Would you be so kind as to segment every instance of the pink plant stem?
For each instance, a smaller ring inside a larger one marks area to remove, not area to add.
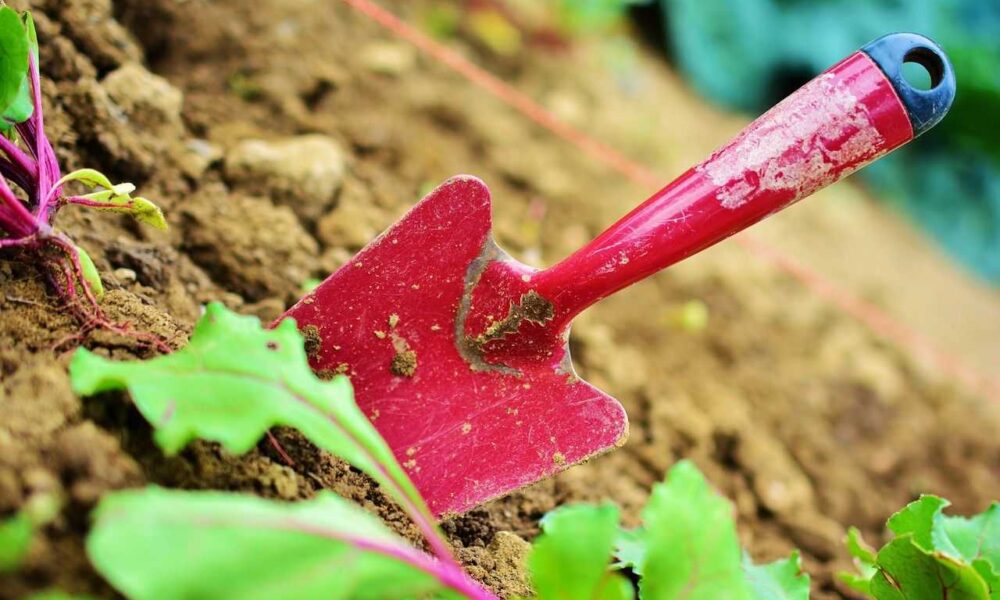
[[[134,202],[124,203],[100,202],[77,196],[73,196],[64,199],[66,203],[98,209],[115,209],[119,210],[133,207]]]
[[[432,575],[445,586],[473,600],[497,600],[496,596],[485,589],[479,584],[473,580],[458,566],[440,561],[414,549],[392,546],[368,540],[344,538],[345,542],[361,549],[380,554],[410,564],[416,568]]]
[[[229,522],[222,520],[209,520],[204,524],[233,525],[251,525],[283,531],[290,531],[309,534],[341,542],[366,551],[377,553],[410,565],[433,576],[445,586],[473,600],[497,600],[497,596],[491,593],[469,577],[456,563],[449,563],[430,556],[414,548],[394,545],[378,541],[352,537],[335,530],[290,518],[276,522],[251,520],[242,522]]]
[[[34,107],[33,113],[29,120],[34,136],[34,140],[26,140],[29,144],[34,141],[34,153],[36,160],[38,186],[36,191],[38,198],[43,199],[39,204],[36,210],[36,217],[42,222],[47,222],[52,206],[57,195],[57,190],[53,188],[59,177],[59,169],[56,163],[51,145],[44,133],[44,121],[43,117],[40,76],[37,64],[33,55],[29,52],[29,72],[31,79],[32,99]]]
[[[86,280],[83,273],[83,268],[80,262],[79,255],[73,243],[64,234],[60,234],[51,238],[52,243],[60,247],[65,253],[72,267],[72,269],[77,281],[81,282],[81,287],[89,303],[101,314],[98,301],[91,290],[89,285],[86,285]],[[71,288],[75,288],[74,284],[71,280],[68,284]]]
[[[4,136],[0,135],[0,151],[5,154],[13,167],[32,179],[36,178],[36,169],[33,160],[28,156],[12,141]]]
[[[433,552],[442,562],[451,564],[457,567],[457,563],[448,544],[443,538],[438,528],[434,525],[433,520],[424,507],[420,507],[417,503],[413,501],[405,491],[406,487],[401,483],[398,476],[390,473],[388,469],[366,448],[364,449],[386,479],[392,482],[396,488],[397,498],[406,512],[417,526]]]
[[[0,249],[14,247],[21,247],[28,246],[33,240],[30,238],[20,238],[16,239],[0,239]],[[2,222],[1,218],[0,222]]]
[[[4,181],[0,177],[0,204],[5,210],[3,211],[9,215],[11,229],[7,232],[21,237],[26,237],[38,232],[42,229],[39,222],[13,193]]]

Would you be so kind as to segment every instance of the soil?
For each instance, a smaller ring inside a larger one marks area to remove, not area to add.
[[[118,217],[66,209],[57,223],[90,252],[106,281],[108,315],[183,346],[203,303],[213,300],[271,321],[297,298],[305,281],[335,269],[413,203],[427,187],[461,171],[480,175],[493,189],[498,242],[524,261],[547,265],[584,243],[645,194],[340,3],[280,0],[39,0],[30,2],[39,31],[47,125],[65,171],[89,165],[137,186],[165,210],[170,232],[151,232]],[[1000,416],[997,405],[928,374],[905,354],[811,294],[802,284],[726,244],[603,302],[576,321],[571,344],[580,375],[621,399],[631,417],[631,438],[620,450],[443,523],[469,572],[505,597],[527,594],[522,558],[543,514],[564,502],[613,500],[622,506],[626,524],[635,525],[650,488],[679,457],[691,458],[735,505],[742,539],[756,559],[767,560],[801,547],[817,598],[851,597],[832,575],[849,564],[840,545],[847,525],[858,525],[871,540],[883,539],[885,518],[922,491],[947,496],[961,513],[979,511],[1000,495]],[[121,393],[81,400],[71,393],[65,369],[70,353],[52,349],[79,326],[58,305],[39,271],[0,255],[0,514],[10,514],[38,494],[64,498],[63,511],[36,539],[23,569],[0,578],[0,598],[18,598],[47,587],[111,598],[115,594],[89,567],[82,547],[91,508],[107,491],[152,483],[185,488],[239,490],[287,500],[308,498],[324,487],[357,501],[413,540],[418,534],[365,476],[310,446],[294,430],[275,433],[295,463],[289,467],[266,442],[244,456],[230,456],[213,444],[197,443],[169,459],[152,444],[149,428]],[[635,66],[650,82],[628,116],[621,111],[623,94],[592,51],[494,56],[474,41],[459,38],[456,47],[544,101],[569,122],[615,128],[614,143],[674,172],[699,158],[703,150],[689,123],[704,113],[676,101],[682,85],[661,66]],[[84,345],[116,360],[148,356],[150,351],[133,341],[97,332]],[[680,327],[672,316],[692,301],[704,302],[709,314],[705,327]],[[384,2],[407,19],[419,20],[424,2]],[[691,144],[663,145],[655,129],[687,131]]]

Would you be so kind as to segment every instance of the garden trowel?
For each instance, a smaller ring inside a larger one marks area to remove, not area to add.
[[[628,423],[623,407],[613,398],[577,377],[567,343],[571,320],[589,305],[721,240],[883,156],[934,126],[946,113],[955,95],[954,73],[942,50],[934,42],[915,34],[892,34],[875,41],[818,76],[752,123],[732,141],[647,200],[583,248],[547,270],[518,263],[495,244],[491,232],[491,195],[476,177],[459,176],[442,184],[284,315],[295,319],[306,338],[312,367],[322,375],[347,374],[355,387],[357,403],[388,442],[435,514],[457,513],[543,478],[626,442]],[[929,90],[912,86],[902,74],[903,62],[918,62],[930,75]]]

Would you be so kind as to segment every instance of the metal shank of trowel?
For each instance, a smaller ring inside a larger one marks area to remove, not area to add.
[[[497,278],[493,280],[488,266],[482,275],[472,303],[475,312],[466,319],[466,331],[475,333],[489,326],[489,315],[505,314],[504,305],[517,303],[531,291],[552,304],[554,316],[544,326],[551,332],[564,330],[575,315],[595,302],[647,276],[700,251],[840,179],[907,142],[936,124],[946,113],[956,93],[953,71],[942,50],[932,41],[916,34],[898,33],[880,38],[826,71],[754,121],[730,143],[656,193],[583,248],[550,268],[520,277],[522,281],[505,281],[504,269],[496,269]],[[917,62],[929,72],[932,86],[928,91],[912,87],[902,75],[903,62]],[[524,344],[502,343],[504,353],[529,350]]]

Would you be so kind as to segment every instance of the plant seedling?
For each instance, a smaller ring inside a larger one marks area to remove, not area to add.
[[[951,503],[934,495],[924,495],[892,516],[886,524],[895,537],[878,551],[870,547],[862,540],[859,530],[851,529],[848,536],[848,549],[853,558],[860,574],[842,573],[839,577],[852,589],[880,600],[947,600],[951,599],[974,600],[994,600],[1000,596],[1000,502],[994,502],[986,511],[970,518],[946,515],[943,511]]]
[[[63,176],[52,146],[45,134],[38,62],[38,42],[30,12],[21,15],[4,5],[0,10],[0,131],[0,244],[0,248],[15,251],[19,257],[44,267],[61,300],[84,323],[78,337],[95,328],[105,328],[157,345],[162,350],[170,350],[163,342],[129,330],[127,326],[116,325],[107,319],[99,304],[103,291],[102,283],[92,260],[86,252],[52,224],[55,214],[66,205],[78,205],[104,211],[130,214],[139,221],[160,229],[167,228],[161,210],[148,200],[130,195],[136,188],[131,184],[114,184],[104,175],[92,169],[82,169]],[[93,191],[80,195],[67,194],[65,187],[73,181]]]
[[[345,459],[375,479],[396,500],[422,532],[432,555],[425,554],[386,529],[375,517],[328,491],[307,502],[281,503],[234,493],[170,491],[155,487],[108,494],[94,512],[95,525],[87,541],[88,554],[97,569],[120,591],[137,600],[173,597],[252,598],[371,598],[458,597],[487,600],[495,597],[464,574],[433,521],[425,503],[386,444],[354,403],[346,376],[323,382],[309,370],[303,339],[291,320],[266,331],[254,317],[240,317],[213,303],[197,325],[188,346],[174,354],[140,362],[116,363],[80,349],[69,367],[73,389],[82,395],[127,387],[139,411],[155,429],[154,440],[168,453],[176,453],[194,438],[216,441],[229,451],[243,453],[258,444],[267,429],[278,424],[294,427],[319,447]],[[665,483],[655,487],[638,530],[622,531],[616,506],[565,506],[546,516],[527,564],[538,600],[570,598],[626,600],[634,597],[633,585],[622,573],[626,568],[639,577],[641,598],[674,598],[683,589],[689,598],[710,597],[723,588],[741,600],[806,599],[809,578],[801,573],[797,557],[758,567],[741,555],[730,504],[713,491],[691,462],[683,461],[672,469]]]
[[[893,34],[870,43],[788,97],[709,158],[660,191],[582,249],[544,271],[516,261],[496,245],[491,234],[491,198],[485,184],[471,177],[454,178],[432,192],[397,223],[288,311],[309,340],[311,366],[320,372],[349,374],[362,410],[380,431],[436,514],[461,512],[624,443],[629,427],[620,403],[576,376],[567,344],[571,320],[589,305],[721,240],[883,156],[938,123],[954,98],[954,77],[945,55],[931,40],[912,34]],[[913,90],[901,75],[901,65],[916,56],[934,76],[931,91]]]

